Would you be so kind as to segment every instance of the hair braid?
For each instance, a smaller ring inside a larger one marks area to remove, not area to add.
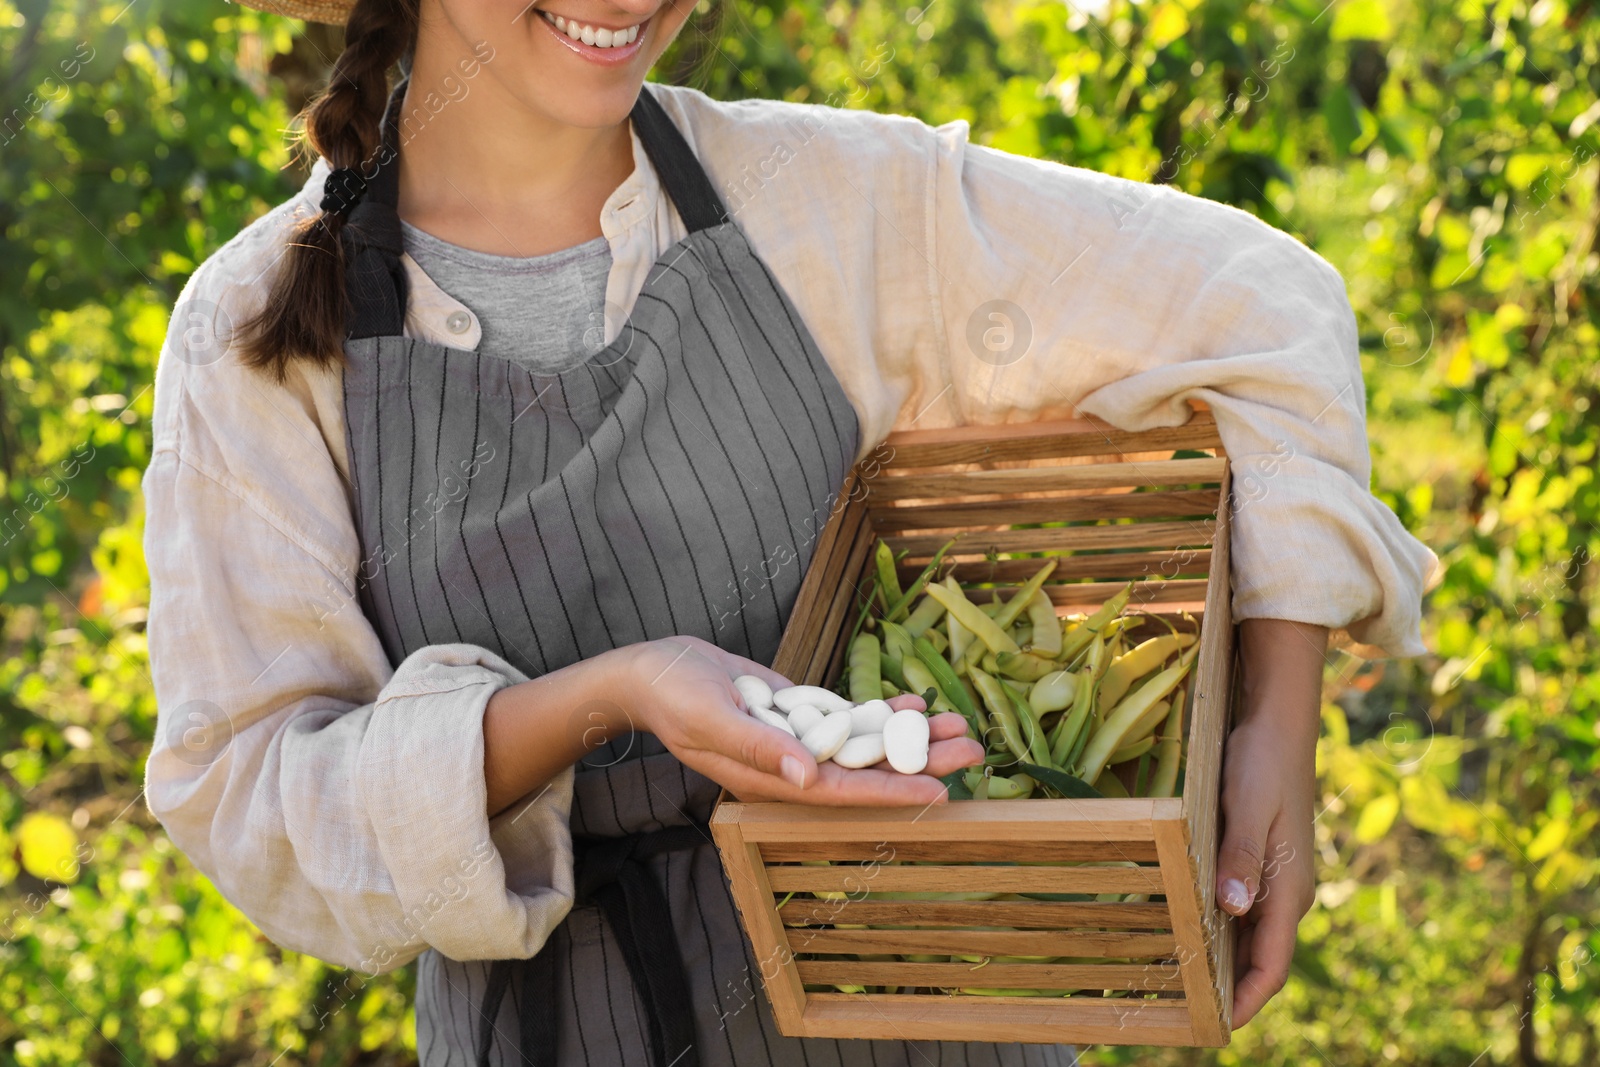
[[[344,277],[345,258],[340,237],[345,215],[338,212],[322,212],[305,221],[290,238],[282,263],[262,309],[240,327],[243,363],[268,370],[281,382],[293,360],[304,359],[323,366],[340,359],[349,310]],[[335,169],[361,167],[373,159],[380,143],[382,118],[389,91],[388,72],[414,46],[418,21],[418,0],[357,0],[346,23],[344,48],[332,67],[327,88],[304,111],[303,140]]]

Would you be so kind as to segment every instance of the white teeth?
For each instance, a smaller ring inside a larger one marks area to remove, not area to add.
[[[572,39],[597,48],[621,47],[637,40],[640,25],[636,24],[627,28],[614,30],[581,24],[576,21],[546,12],[540,12],[545,20]]]

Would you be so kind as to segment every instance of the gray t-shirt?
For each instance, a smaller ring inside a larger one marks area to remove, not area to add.
[[[442,240],[402,220],[405,251],[442,290],[466,306],[478,319],[482,334],[479,350],[484,355],[505,359],[539,374],[553,374],[576,366],[600,350],[604,342],[604,299],[611,262],[610,244],[602,237],[557,252],[531,257],[507,257],[466,249]]]

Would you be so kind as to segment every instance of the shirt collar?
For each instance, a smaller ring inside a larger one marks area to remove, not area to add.
[[[407,336],[455,348],[475,349],[481,341],[481,325],[469,308],[441,289],[408,254],[401,259],[409,282],[409,297],[404,330]],[[634,168],[606,200],[600,215],[601,231],[612,248],[614,261],[631,230],[654,220],[661,191],[659,177],[635,129],[630,122],[630,139]],[[325,158],[318,157],[298,197],[315,213],[331,166]]]

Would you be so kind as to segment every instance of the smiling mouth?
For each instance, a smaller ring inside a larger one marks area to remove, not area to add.
[[[636,41],[645,22],[622,28],[613,28],[594,26],[541,10],[540,16],[557,31],[564,34],[572,41],[599,49],[622,48]]]

